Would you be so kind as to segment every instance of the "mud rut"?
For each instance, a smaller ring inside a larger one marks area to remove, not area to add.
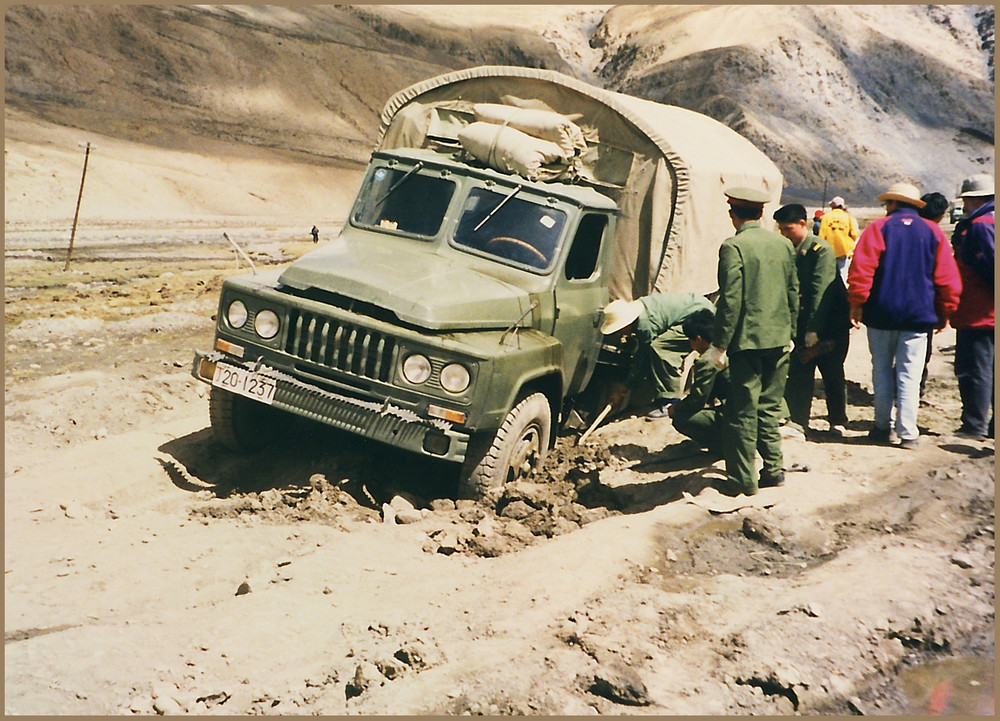
[[[543,470],[530,480],[507,484],[495,502],[454,501],[457,482],[454,470],[445,464],[393,453],[332,430],[296,421],[274,451],[248,458],[229,456],[213,442],[208,431],[163,445],[160,462],[177,487],[197,492],[189,512],[194,519],[235,518],[249,523],[290,524],[318,521],[348,532],[357,522],[417,524],[423,531],[423,553],[495,557],[575,531],[594,520],[648,510],[649,501],[624,488],[601,484],[600,470],[633,465],[604,444],[576,446],[576,434],[560,437]],[[672,608],[669,599],[680,591],[697,589],[705,577],[731,576],[791,579],[832,563],[846,550],[879,543],[951,547],[951,564],[968,570],[966,581],[983,603],[993,605],[993,584],[982,570],[992,568],[994,554],[993,455],[984,448],[965,461],[902,477],[875,498],[826,508],[806,524],[761,510],[704,518],[689,524],[661,528],[656,538],[653,563],[626,568],[623,581],[639,588],[623,602]],[[992,615],[976,618],[939,602],[931,616],[868,630],[866,639],[846,632],[830,641],[872,648],[862,654],[871,668],[866,689],[845,701],[823,701],[808,690],[823,684],[774,670],[761,674],[754,648],[764,642],[739,633],[716,640],[715,650],[730,666],[729,686],[750,688],[757,699],[736,712],[901,713],[909,708],[898,683],[898,673],[908,666],[956,653],[992,656]],[[580,690],[608,700],[606,711],[651,703],[640,680],[630,676],[620,648],[621,620],[634,612],[602,598],[555,630],[567,647],[580,651],[606,672],[589,678]],[[688,611],[666,611],[652,628],[651,642],[667,653],[680,651],[681,643],[699,641],[699,634],[682,631],[695,625]],[[808,603],[781,610],[785,634],[805,633],[814,619],[830,614],[820,603]],[[695,494],[706,484],[699,472],[683,473],[684,467],[698,468],[715,459],[696,453],[674,459],[678,486]],[[881,647],[895,641],[907,649],[898,664]],[[458,704],[450,713],[482,712],[481,707]],[[515,702],[507,713],[530,713]]]

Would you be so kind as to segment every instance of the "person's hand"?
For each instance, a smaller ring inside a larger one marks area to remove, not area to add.
[[[810,331],[805,334],[804,339],[804,343],[807,348],[814,346],[819,341],[818,336],[816,332]]]
[[[727,359],[725,350],[713,345],[706,350],[705,355],[706,359],[715,367],[720,370],[725,368]]]
[[[861,305],[856,307],[852,306],[850,312],[850,321],[853,328],[861,328],[862,313],[862,309]]]

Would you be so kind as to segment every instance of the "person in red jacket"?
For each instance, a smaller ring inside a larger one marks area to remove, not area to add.
[[[964,217],[957,223],[952,238],[954,254],[962,280],[963,289],[958,307],[950,322],[956,329],[955,368],[962,404],[961,426],[954,435],[977,440],[994,436],[993,404],[994,392],[994,269],[995,247],[994,180],[990,175],[975,175],[963,181],[961,193]]]
[[[917,211],[924,206],[919,190],[910,183],[896,183],[876,198],[885,205],[886,215],[869,224],[858,240],[848,274],[848,294],[851,322],[855,328],[866,325],[871,356],[874,397],[874,425],[868,436],[872,442],[889,443],[892,412],[895,408],[895,431],[903,448],[914,448],[918,442],[919,384],[929,329],[943,327],[957,307],[962,288],[961,278],[949,244],[938,225],[921,217]]]

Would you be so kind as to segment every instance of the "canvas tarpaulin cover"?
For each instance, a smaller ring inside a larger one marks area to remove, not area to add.
[[[780,199],[783,178],[775,164],[749,141],[721,123],[693,111],[605,90],[553,71],[505,66],[489,66],[460,70],[420,82],[393,95],[383,109],[376,148],[383,150],[405,147],[448,149],[463,128],[476,120],[475,103],[489,103],[556,112],[574,121],[581,129],[589,147],[577,160],[578,175],[616,201],[620,213],[611,258],[609,285],[610,299],[634,299],[653,292],[711,292],[717,288],[716,270],[720,243],[734,234],[723,189],[745,185],[762,189],[773,199],[765,208],[766,220]]]

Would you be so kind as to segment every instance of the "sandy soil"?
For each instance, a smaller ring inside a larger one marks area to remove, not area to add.
[[[494,507],[455,500],[455,469],[391,452],[316,426],[291,422],[275,450],[241,458],[212,442],[205,388],[188,375],[193,349],[210,347],[219,284],[237,266],[216,221],[158,224],[129,221],[87,229],[68,272],[53,224],[7,226],[5,322],[5,712],[9,714],[749,714],[922,712],[946,700],[949,710],[992,712],[994,581],[994,445],[952,438],[959,406],[952,368],[954,332],[936,335],[930,382],[921,413],[924,442],[916,451],[866,445],[871,385],[863,333],[852,335],[849,438],[824,434],[823,400],[814,402],[814,437],[785,443],[786,462],[809,466],[747,507],[724,511],[709,483],[721,475],[721,460],[686,451],[669,422],[628,416],[605,425],[585,447],[564,435],[538,482],[509,487]],[[283,263],[314,247],[295,224],[246,222],[235,232],[259,267]],[[938,676],[910,691],[902,681],[912,665],[942,658],[973,659],[974,671],[942,696]]]

